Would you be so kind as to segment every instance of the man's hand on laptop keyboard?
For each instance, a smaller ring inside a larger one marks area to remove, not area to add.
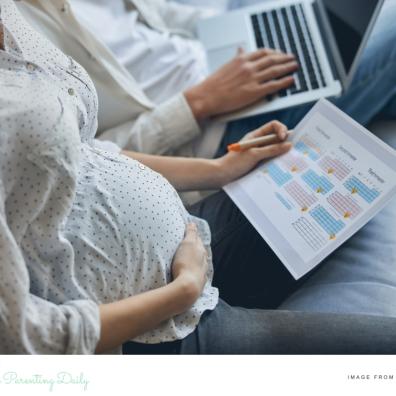
[[[298,69],[298,65],[293,54],[287,54],[269,49],[261,49],[251,53],[246,53],[240,48],[236,57],[199,84],[191,88],[184,93],[196,119],[201,120],[213,116],[239,110],[258,101],[266,96],[274,94],[293,85],[294,80],[291,74]]]

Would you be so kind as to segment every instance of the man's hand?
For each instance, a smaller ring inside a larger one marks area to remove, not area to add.
[[[294,78],[289,75],[298,69],[298,65],[293,54],[286,54],[269,49],[262,49],[248,54],[240,49],[236,57],[202,82],[188,90],[184,94],[197,120],[201,120],[213,116],[241,109],[256,102],[266,96],[276,93],[281,90],[290,87],[294,82]]]
[[[279,139],[279,143],[263,146],[251,148],[247,150],[239,152],[230,152],[222,157],[215,160],[217,163],[219,171],[219,184],[222,186],[239,178],[247,173],[251,170],[261,161],[286,153],[293,145],[289,142],[285,142],[288,130],[285,125],[277,121],[272,121],[258,129],[245,135],[242,140],[248,140],[263,136],[272,133],[277,135]]]

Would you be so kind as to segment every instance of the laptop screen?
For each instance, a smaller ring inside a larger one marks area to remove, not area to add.
[[[373,16],[375,9],[381,0],[321,0],[324,6],[338,47],[340,52],[342,62],[346,73],[348,74],[358,51],[367,29]]]

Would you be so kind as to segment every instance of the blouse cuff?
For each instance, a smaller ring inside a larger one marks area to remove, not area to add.
[[[100,320],[99,307],[95,302],[88,300],[76,300],[65,303],[62,307],[65,311],[65,315],[69,316],[68,327],[68,331],[69,337],[66,354],[91,354],[95,353],[96,347],[99,341],[100,335]]]

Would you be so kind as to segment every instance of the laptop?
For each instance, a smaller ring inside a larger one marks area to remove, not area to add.
[[[254,51],[260,48],[271,48],[294,54],[301,68],[294,74],[295,83],[292,87],[270,96],[251,106],[223,117],[223,120],[231,120],[274,111],[308,102],[316,101],[320,98],[340,95],[351,83],[366,44],[385,0],[274,0],[236,10],[200,21],[198,25],[198,36],[206,48],[210,72],[214,71],[230,60],[236,55],[238,48],[242,48],[247,52]]]

